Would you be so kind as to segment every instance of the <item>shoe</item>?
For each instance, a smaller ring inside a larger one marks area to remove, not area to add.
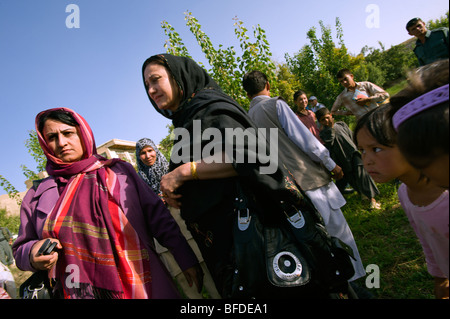
[[[369,209],[374,210],[380,210],[381,208],[381,204],[375,201],[371,201],[370,204]]]
[[[341,193],[344,194],[351,194],[355,192],[355,189],[351,188],[346,188],[342,190]]]

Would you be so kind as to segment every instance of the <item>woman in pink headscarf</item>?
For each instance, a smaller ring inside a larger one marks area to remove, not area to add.
[[[191,284],[195,282],[199,290],[202,285],[202,271],[195,256],[169,212],[158,197],[139,177],[131,165],[118,159],[107,160],[96,153],[95,141],[91,130],[85,119],[67,107],[42,111],[36,118],[36,130],[40,144],[47,158],[46,169],[50,176],[44,180],[36,181],[23,200],[21,211],[21,224],[18,237],[13,246],[17,267],[25,271],[49,270],[49,277],[56,280],[54,295],[60,298],[119,298],[132,299],[163,298],[178,298],[178,293],[170,277],[154,251],[153,238],[169,248]],[[47,255],[39,255],[38,250],[47,237],[57,244],[57,251]]]

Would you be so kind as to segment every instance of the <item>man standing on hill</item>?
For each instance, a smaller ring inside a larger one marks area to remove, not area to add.
[[[414,18],[409,21],[406,26],[409,35],[417,37],[416,46],[414,52],[418,59],[420,66],[426,65],[436,61],[449,58],[449,29],[444,27],[432,30],[427,30],[425,23],[419,18]]]
[[[389,97],[389,94],[380,87],[368,81],[356,82],[352,73],[349,69],[342,69],[336,74],[337,79],[344,89],[337,97],[331,109],[331,113],[334,115],[354,115],[357,120],[370,111],[386,101]],[[341,107],[345,107],[346,110],[340,110]]]
[[[14,258],[12,252],[11,246],[12,242],[12,237],[11,233],[8,228],[0,226],[0,262],[7,266],[13,264],[14,262]]]

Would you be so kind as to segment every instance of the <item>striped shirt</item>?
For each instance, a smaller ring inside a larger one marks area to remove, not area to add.
[[[338,111],[341,107],[345,107],[349,111],[355,116],[357,120],[367,113],[373,109],[377,107],[387,99],[389,98],[389,94],[380,87],[370,82],[364,81],[366,82],[356,82],[356,86],[355,91],[349,91],[346,87],[343,91],[337,98],[332,107],[331,110],[332,113]],[[360,106],[355,101],[355,92],[365,95],[371,99],[368,105]]]

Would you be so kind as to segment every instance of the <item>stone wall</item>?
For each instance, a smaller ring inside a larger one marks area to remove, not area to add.
[[[19,215],[20,211],[20,208],[15,199],[11,199],[8,194],[3,194],[5,195],[0,195],[0,209],[5,209],[9,215]],[[18,194],[22,200],[25,195],[27,191]]]

